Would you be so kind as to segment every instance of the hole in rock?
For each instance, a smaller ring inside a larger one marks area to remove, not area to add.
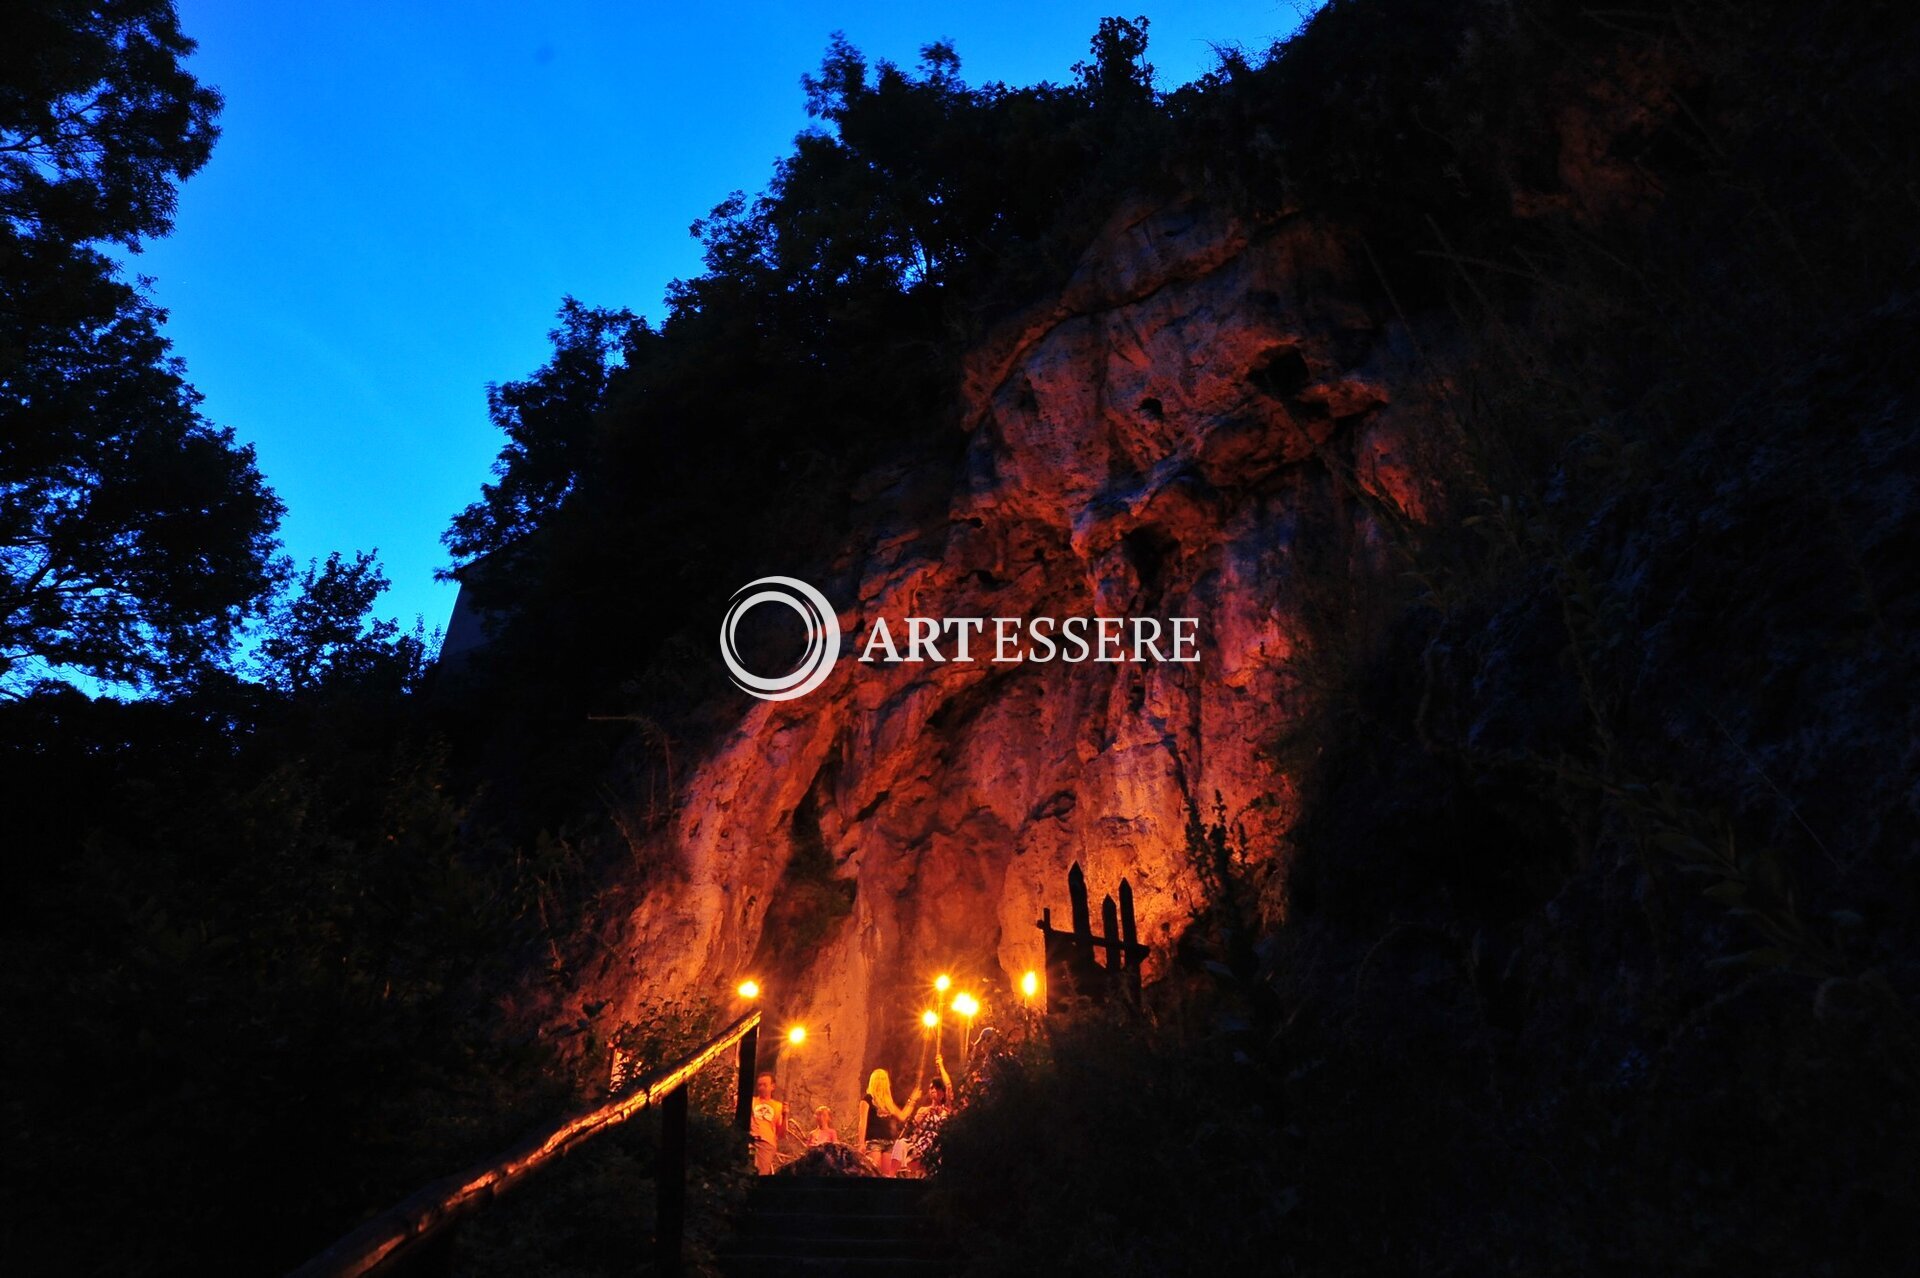
[[[1121,540],[1122,551],[1141,585],[1141,599],[1143,603],[1157,598],[1164,589],[1167,566],[1178,552],[1179,543],[1168,531],[1156,525],[1143,525],[1127,533]]]
[[[1295,395],[1307,386],[1312,376],[1305,357],[1297,347],[1278,347],[1266,352],[1248,373],[1248,381],[1261,393],[1276,399],[1285,400]]]

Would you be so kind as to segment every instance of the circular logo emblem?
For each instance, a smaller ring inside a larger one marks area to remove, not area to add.
[[[799,580],[782,576],[769,576],[754,580],[735,592],[721,624],[720,641],[722,657],[735,684],[755,697],[771,701],[795,699],[817,688],[830,675],[839,655],[841,636],[836,612],[819,591]],[[756,605],[774,601],[796,611],[806,628],[806,648],[794,670],[772,679],[754,674],[743,667],[734,637],[741,618]]]

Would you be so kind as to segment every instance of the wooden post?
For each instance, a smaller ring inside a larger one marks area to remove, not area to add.
[[[1104,974],[1108,996],[1120,992],[1124,978],[1125,951],[1120,943],[1117,907],[1112,894],[1104,895],[1102,909],[1102,928],[1106,954],[1106,964]]]
[[[736,1128],[742,1132],[749,1131],[756,1079],[758,1026],[746,1031],[739,1042],[738,1088],[735,1121]]]
[[[656,1170],[657,1211],[656,1218],[656,1255],[658,1272],[676,1278],[682,1271],[686,1189],[688,1085],[684,1082],[666,1095],[661,1106],[662,1117],[661,1140]]]
[[[1072,927],[1076,939],[1091,936],[1091,924],[1088,892],[1084,872],[1076,861],[1070,868],[1068,879]],[[1084,946],[1085,953],[1091,958],[1091,946]]]
[[[1106,943],[1107,965],[1111,972],[1118,972],[1125,964],[1125,954],[1119,943],[1119,929],[1116,903],[1110,894],[1103,897],[1102,914],[1102,937]]]
[[[1087,884],[1083,868],[1076,862],[1070,868],[1068,879],[1073,935],[1070,961],[1073,971],[1073,991],[1076,995],[1097,997],[1102,974],[1095,958]]]

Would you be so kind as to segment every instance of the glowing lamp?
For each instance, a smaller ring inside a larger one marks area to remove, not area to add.
[[[737,989],[737,994],[742,998],[750,1000],[758,998],[762,990],[757,981],[749,979],[740,983]]]
[[[920,1018],[923,1026],[929,1029],[937,1027],[939,1023],[939,1014],[931,1008],[923,1011]]]
[[[934,984],[936,991],[943,994],[951,987],[951,978],[946,974],[942,974],[936,977]]]
[[[979,1012],[979,1003],[971,994],[963,993],[955,997],[952,1006],[954,1011],[965,1017],[971,1018]]]
[[[1036,972],[1029,970],[1022,976],[1021,987],[1023,994],[1028,1000],[1036,996],[1038,989],[1038,977]]]
[[[805,1042],[807,1034],[805,1027],[800,1025],[795,1025],[788,1030],[786,1038],[789,1043],[797,1046]]]

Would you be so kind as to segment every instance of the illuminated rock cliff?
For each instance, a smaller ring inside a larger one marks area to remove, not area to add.
[[[1417,520],[1431,501],[1413,463],[1434,409],[1410,371],[1410,344],[1397,325],[1337,299],[1354,266],[1335,239],[1299,216],[1254,229],[1191,207],[1134,207],[1114,218],[1062,294],[1012,322],[969,358],[962,394],[968,444],[959,474],[904,465],[870,474],[860,487],[869,529],[822,585],[841,611],[844,656],[825,686],[793,702],[741,701],[739,726],[683,780],[666,855],[682,875],[650,889],[625,921],[597,989],[617,1014],[640,1000],[726,989],[750,970],[768,983],[770,1016],[810,1026],[810,1044],[787,1064],[795,1099],[851,1106],[867,1068],[913,1069],[927,979],[944,968],[1006,1008],[1021,972],[1039,965],[1042,908],[1064,912],[1067,869],[1083,864],[1095,899],[1131,880],[1151,980],[1161,975],[1202,890],[1189,857],[1188,823],[1219,803],[1258,861],[1269,914],[1283,909],[1275,875],[1294,811],[1292,782],[1270,747],[1315,693],[1297,677],[1295,656],[1323,641],[1327,580],[1309,608],[1296,549],[1307,526],[1340,547],[1347,584],[1387,570],[1382,509]],[[873,618],[1090,615],[1200,618],[1198,663],[859,663]],[[814,866],[810,889],[851,884],[851,914],[823,921],[782,911],[798,857]]]

